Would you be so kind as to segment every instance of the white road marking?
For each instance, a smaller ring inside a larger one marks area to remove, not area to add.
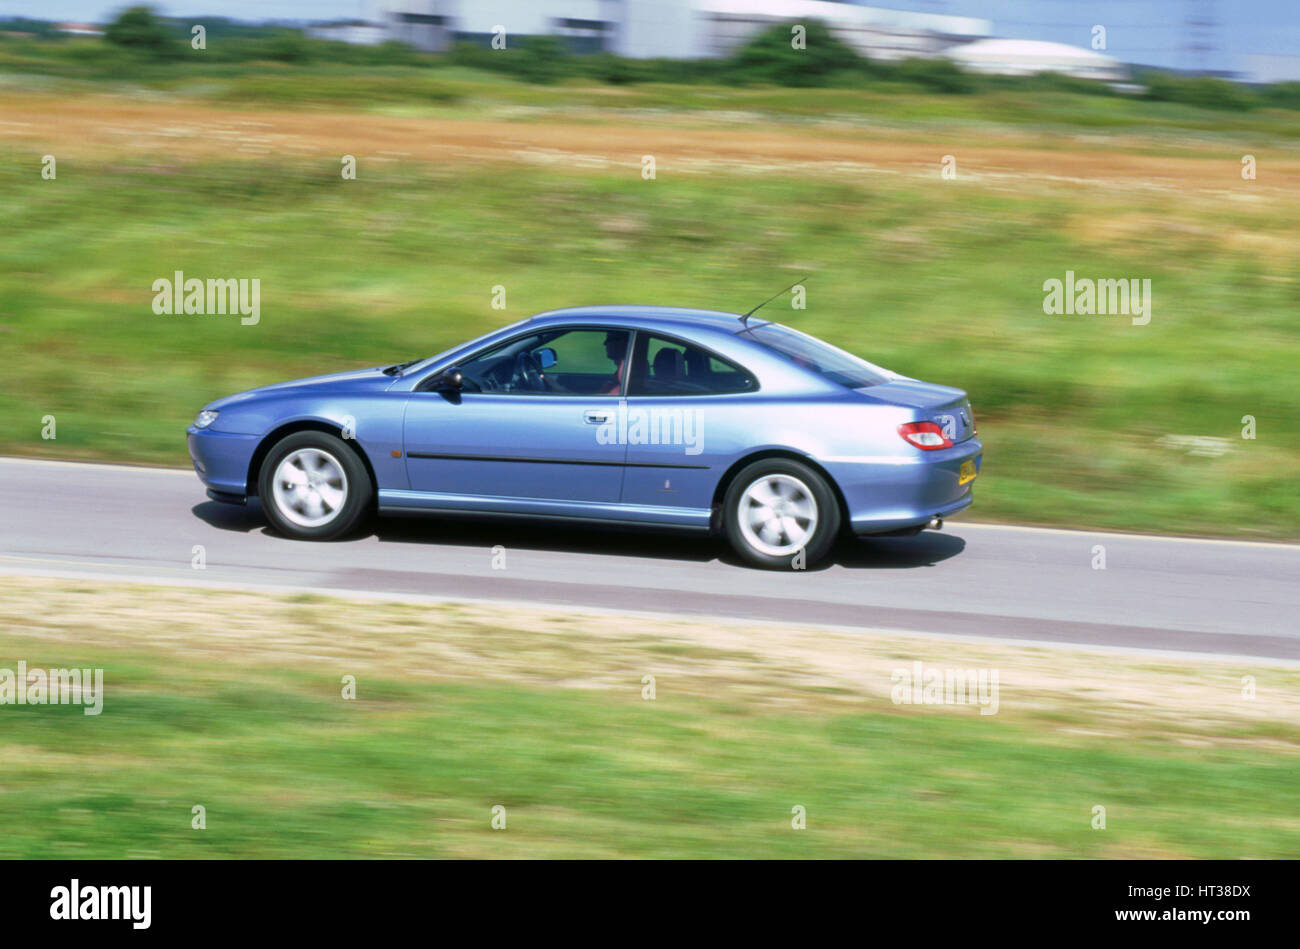
[[[1281,541],[1250,541],[1221,538],[1152,534],[1099,529],[1077,528],[1051,528],[1035,526],[1006,524],[954,518],[947,522],[955,526],[967,525],[981,529],[1049,534],[1143,540],[1150,540],[1185,543],[1216,544],[1300,551],[1300,545]]]
[[[73,469],[114,470],[137,472],[150,472],[197,477],[193,469],[169,466],[160,466],[141,464],[127,464],[71,461],[4,456],[0,458],[0,464],[6,464],[69,468]]]

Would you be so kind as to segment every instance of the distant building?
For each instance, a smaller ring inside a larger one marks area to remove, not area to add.
[[[374,23],[361,20],[348,20],[312,24],[306,28],[307,35],[319,39],[344,42],[355,45],[377,45],[390,39],[388,31],[383,23]]]
[[[371,0],[375,10],[370,19],[384,24],[387,37],[428,51],[440,51],[459,41],[487,43],[503,27],[508,46],[513,38],[540,35],[558,36],[574,51],[607,51],[631,58],[701,58],[727,55],[764,29],[778,23],[816,19],[826,24],[834,34],[866,56],[884,59],[937,55],[948,47],[991,35],[989,20],[885,9],[829,0]]]
[[[704,43],[703,56],[728,56],[759,32],[776,23],[815,20],[825,23],[836,37],[864,56],[884,60],[936,56],[949,47],[991,35],[992,24],[989,20],[890,9],[826,0],[696,0],[693,4]]]
[[[1129,75],[1127,67],[1115,58],[1093,50],[1058,43],[1028,40],[998,39],[983,39],[949,49],[943,55],[966,71],[1006,75],[1027,75],[1048,72],[1082,78],[1122,83]]]
[[[103,35],[103,29],[98,26],[90,24],[67,22],[69,23],[56,23],[53,28],[55,32],[64,34],[97,36]]]

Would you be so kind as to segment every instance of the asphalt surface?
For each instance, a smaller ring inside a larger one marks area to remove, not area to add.
[[[806,572],[775,573],[743,567],[721,540],[488,519],[380,518],[369,533],[344,542],[304,543],[271,534],[256,503],[241,508],[208,500],[192,471],[0,459],[0,573],[98,576],[204,585],[290,588],[575,605],[579,607],[723,617],[1009,640],[1300,660],[1300,546],[1009,527],[949,521],[941,533],[840,544],[830,561]],[[205,569],[192,567],[195,544],[204,547]],[[1094,569],[1095,545],[1104,546],[1106,569]]]

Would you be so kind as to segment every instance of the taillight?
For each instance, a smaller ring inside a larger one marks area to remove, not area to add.
[[[940,426],[934,422],[923,421],[901,424],[897,430],[901,437],[915,447],[924,450],[937,450],[951,447],[954,443],[945,436]]]
[[[968,405],[968,410],[970,415],[970,419],[973,435],[978,435],[978,431],[974,413],[973,407]]]

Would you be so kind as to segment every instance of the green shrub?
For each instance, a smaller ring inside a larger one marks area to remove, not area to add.
[[[861,73],[866,67],[866,61],[849,46],[836,38],[825,25],[818,21],[811,20],[801,24],[790,23],[774,26],[759,33],[728,60],[724,72],[725,77],[738,82],[765,82],[780,85],[803,87],[830,85],[846,73]],[[793,46],[793,28],[796,24],[805,27],[804,48],[798,49]]]
[[[575,74],[571,56],[567,53],[558,38],[550,36],[533,36],[521,41],[511,57],[510,50],[494,51],[500,59],[511,59],[515,76],[523,81],[541,84],[551,83]]]
[[[929,59],[911,58],[899,62],[893,71],[894,78],[913,84],[929,91],[950,94],[963,94],[975,91],[977,84],[976,77],[962,71],[950,61],[945,59]]]
[[[30,19],[23,17],[0,18],[0,32],[7,33],[20,33],[47,38],[60,39],[61,35],[54,32],[55,24],[47,21]]]
[[[1293,81],[1273,84],[1265,87],[1261,90],[1261,97],[1267,105],[1277,108],[1300,110],[1300,82]]]
[[[1239,111],[1252,109],[1260,103],[1256,94],[1241,84],[1210,77],[1181,77],[1163,73],[1154,73],[1146,77],[1147,97],[1154,100],[1175,102],[1204,108]]]
[[[1108,82],[1091,79],[1086,79],[1054,72],[1043,72],[1029,75],[1008,76],[986,75],[977,77],[980,85],[989,89],[1006,89],[1012,91],[1035,92],[1062,92],[1096,96],[1114,96],[1119,95]]]
[[[287,29],[279,31],[265,42],[266,57],[274,60],[289,63],[305,63],[314,59],[314,44],[302,31]]]
[[[136,6],[125,10],[105,29],[105,38],[108,42],[155,59],[170,59],[176,57],[178,44],[173,31],[147,6]]]
[[[718,71],[715,61],[692,61],[656,59],[634,59],[622,57],[606,52],[572,58],[573,65],[580,75],[613,85],[624,85],[640,83],[680,83],[698,81],[708,75],[715,75]]]

